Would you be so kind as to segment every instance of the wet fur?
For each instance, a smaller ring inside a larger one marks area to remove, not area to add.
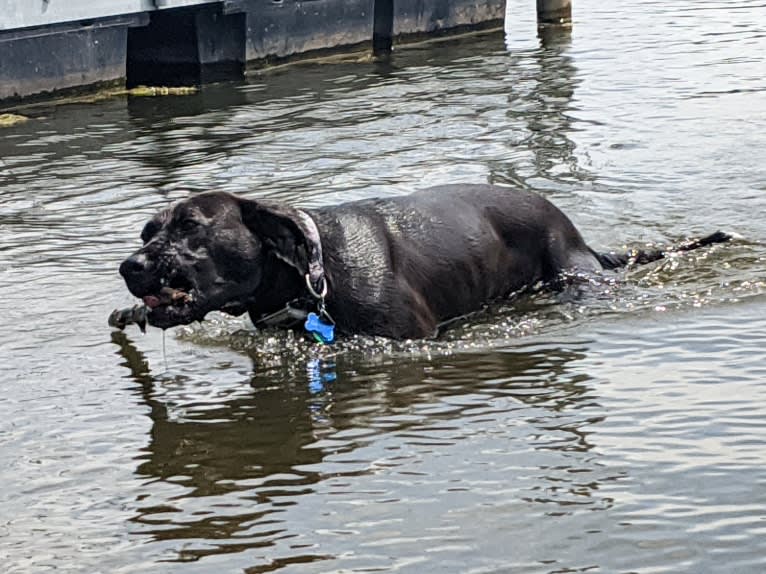
[[[312,218],[319,232],[328,292],[326,303],[340,333],[380,335],[397,339],[434,336],[442,322],[480,309],[485,304],[540,283],[552,283],[565,271],[589,273],[629,264],[629,255],[602,255],[590,249],[570,220],[550,202],[535,193],[487,185],[451,185],[430,188],[407,196],[357,201],[320,209],[302,210]],[[194,293],[195,303],[188,309],[158,309],[149,314],[149,323],[162,328],[203,319],[207,311],[220,310],[237,315],[248,311],[254,320],[284,307],[287,302],[306,295],[304,273],[310,248],[298,210],[281,204],[250,200],[222,192],[209,192],[181,201],[154,217],[141,234],[145,245],[120,267],[131,293],[143,298],[169,283]],[[644,254],[651,261],[665,254],[660,252]],[[708,242],[724,240],[723,235]]]

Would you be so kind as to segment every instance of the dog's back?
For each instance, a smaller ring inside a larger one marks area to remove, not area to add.
[[[393,337],[431,336],[441,321],[480,309],[482,305],[533,284],[551,279],[575,260],[595,270],[598,265],[577,231],[565,215],[544,198],[529,192],[487,185],[449,185],[431,188],[405,196],[352,202],[310,212],[319,227],[324,251],[325,266],[332,289],[327,303],[340,324],[352,324],[354,331],[380,332],[388,325]]]

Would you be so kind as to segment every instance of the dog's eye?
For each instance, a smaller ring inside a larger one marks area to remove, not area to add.
[[[160,225],[153,220],[147,223],[141,233],[141,239],[144,244],[149,242],[157,233],[160,227]]]

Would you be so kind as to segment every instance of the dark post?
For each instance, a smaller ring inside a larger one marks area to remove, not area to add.
[[[539,26],[567,26],[571,24],[571,0],[536,0],[537,6],[537,17]]]
[[[394,18],[394,0],[374,0],[374,19],[373,42],[373,51],[376,56],[384,56],[391,52],[392,46]]]

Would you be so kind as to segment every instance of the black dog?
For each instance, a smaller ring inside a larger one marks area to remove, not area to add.
[[[430,188],[408,196],[358,201],[320,209],[302,210],[266,201],[244,199],[224,192],[203,193],[177,203],[157,214],[142,230],[143,247],[121,264],[120,270],[132,294],[141,298],[149,309],[148,322],[162,329],[203,319],[207,313],[217,309],[236,316],[247,311],[256,325],[291,326],[302,323],[310,312],[324,324],[334,322],[339,332],[379,335],[395,338],[433,337],[444,322],[481,309],[483,305],[541,283],[552,284],[566,271],[590,273],[634,263],[646,263],[664,257],[662,250],[619,255],[599,254],[588,247],[570,220],[550,202],[534,193],[487,185],[450,185]],[[720,232],[679,247],[686,250],[728,240],[730,236]]]

